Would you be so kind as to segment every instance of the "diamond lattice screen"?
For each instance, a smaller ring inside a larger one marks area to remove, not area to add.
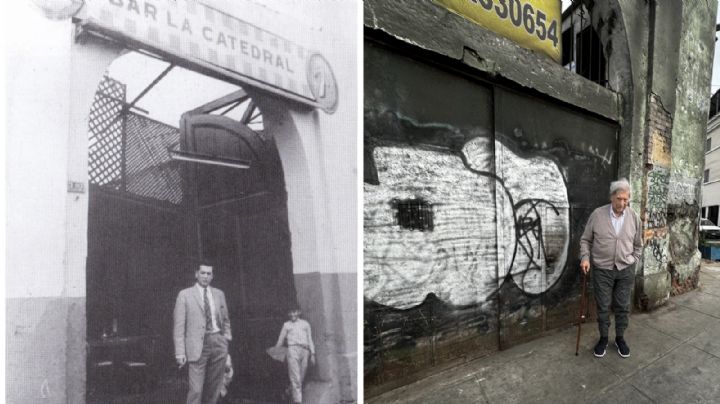
[[[138,114],[124,110],[126,93],[125,85],[109,77],[105,76],[96,93],[89,120],[89,171],[90,183],[109,189],[128,193],[133,196],[178,204],[182,202],[182,182],[177,162],[169,159],[168,148],[178,145],[180,135],[178,129]]]
[[[101,82],[95,96],[89,117],[89,177],[90,183],[107,187],[118,190],[122,188],[122,113],[126,95],[126,85],[106,76]]]
[[[182,200],[182,181],[179,170],[178,162],[169,158],[168,148],[177,146],[180,137],[178,129],[133,113],[128,113],[126,124],[126,170],[127,192],[144,197],[179,204]]]

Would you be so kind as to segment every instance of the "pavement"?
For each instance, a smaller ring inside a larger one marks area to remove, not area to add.
[[[367,400],[368,403],[503,403],[720,403],[720,264],[704,260],[697,290],[672,298],[667,305],[649,313],[633,313],[625,337],[631,349],[631,357],[621,358],[614,349],[612,324],[607,355],[596,359],[591,353],[598,338],[596,322],[584,323],[579,357],[574,355],[577,331],[575,326],[442,372]]]

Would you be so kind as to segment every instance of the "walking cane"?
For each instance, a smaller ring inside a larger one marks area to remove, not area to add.
[[[580,309],[578,319],[578,328],[576,344],[576,350],[575,355],[578,356],[580,339],[581,335],[581,325],[585,318],[585,300],[587,277],[587,273],[583,273],[583,281],[581,298],[580,303]]]

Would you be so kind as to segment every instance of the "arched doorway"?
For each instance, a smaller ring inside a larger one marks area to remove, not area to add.
[[[187,115],[182,118],[181,148],[191,155],[216,156],[225,160],[247,163],[247,169],[205,164],[187,164],[184,168],[187,219],[189,223],[190,245],[199,261],[211,262],[217,270],[216,286],[226,291],[233,329],[234,341],[231,354],[236,364],[236,382],[231,385],[237,396],[266,399],[282,389],[285,378],[285,368],[267,356],[264,350],[273,345],[288,309],[296,303],[290,247],[290,234],[288,226],[287,199],[279,155],[272,138],[264,137],[241,123],[226,117],[206,114]]]
[[[274,402],[280,398],[286,379],[285,367],[266,356],[265,349],[274,344],[288,308],[296,303],[284,173],[273,135],[264,131],[261,112],[248,94],[234,86],[228,97],[206,100],[178,117],[178,127],[155,119],[127,97],[124,83],[105,77],[99,86],[90,115],[89,142],[89,190],[87,284],[88,402],[180,402],[185,392],[186,375],[179,374],[174,364],[172,336],[172,311],[178,291],[193,284],[193,272],[199,262],[211,263],[215,268],[214,286],[226,291],[234,338],[229,350],[236,365],[230,391],[231,397]],[[156,86],[155,91],[168,91]]]

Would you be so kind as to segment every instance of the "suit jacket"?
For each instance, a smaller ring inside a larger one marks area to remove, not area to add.
[[[189,362],[198,360],[201,355],[206,328],[206,321],[204,311],[204,304],[195,285],[179,292],[174,311],[174,334],[175,356],[185,355]],[[225,296],[221,290],[210,287],[216,311],[216,320],[222,334],[228,341],[232,339],[231,328]]]

